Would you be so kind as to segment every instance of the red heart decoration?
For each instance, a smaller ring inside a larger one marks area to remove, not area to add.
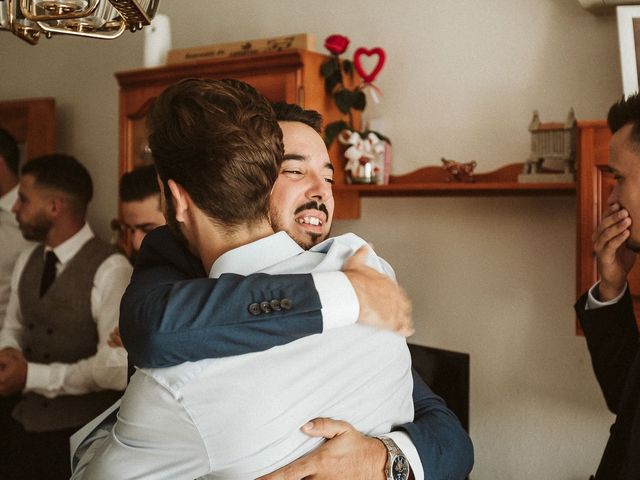
[[[379,47],[368,49],[361,47],[354,52],[354,65],[357,72],[361,77],[365,83],[372,83],[375,79],[384,65],[386,57],[385,51]],[[370,73],[367,73],[362,66],[361,61],[361,55],[371,56],[374,55],[378,55],[378,61],[376,65]]]

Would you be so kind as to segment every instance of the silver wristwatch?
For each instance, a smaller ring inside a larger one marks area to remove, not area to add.
[[[401,450],[391,438],[384,436],[378,436],[377,438],[381,440],[387,450],[387,461],[385,467],[386,480],[408,480],[410,471],[409,462]]]

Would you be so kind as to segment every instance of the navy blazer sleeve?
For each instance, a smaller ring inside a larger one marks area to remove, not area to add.
[[[441,398],[434,394],[417,373],[412,369],[414,384],[413,397],[415,413],[414,422],[398,426],[395,430],[403,430],[408,434],[416,447],[423,467],[425,480],[449,479],[454,480],[460,480],[466,478],[472,469],[474,461],[473,445],[468,435],[453,412],[449,409]]]
[[[270,275],[258,274],[247,276],[223,275],[217,280],[207,278],[199,260],[188,252],[165,226],[146,235],[129,285],[121,303],[120,329],[123,342],[133,364],[145,367],[164,367],[184,362],[259,351],[322,331],[321,305],[311,275]],[[428,480],[444,478],[455,480],[464,478],[473,465],[473,449],[468,436],[455,416],[414,372],[414,388],[415,420],[398,428],[407,431],[418,451]],[[254,316],[248,312],[248,304],[266,299],[289,297],[295,306],[291,311]]]
[[[131,364],[141,367],[165,367],[189,361],[235,355],[264,350],[322,331],[321,304],[311,274],[287,275],[254,274],[247,277],[229,274],[223,275],[218,280],[207,278],[202,265],[170,231],[167,227],[161,227],[146,235],[129,285],[123,297],[120,308],[120,333]],[[251,303],[289,298],[293,308],[264,314],[252,315],[248,308]]]
[[[596,377],[604,395],[608,407],[612,412],[618,414],[617,409],[631,368],[635,358],[639,351],[638,332],[633,307],[631,295],[628,288],[621,300],[612,305],[590,310],[585,309],[587,298],[587,292],[577,301],[575,308],[586,339]]]

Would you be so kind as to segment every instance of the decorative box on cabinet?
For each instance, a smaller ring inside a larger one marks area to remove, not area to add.
[[[593,253],[592,235],[601,219],[614,183],[612,175],[607,171],[608,157],[608,146],[611,134],[605,121],[593,121],[591,122],[579,122],[578,164],[577,223],[577,250],[576,254],[577,262],[577,295],[581,294],[593,285],[597,279],[597,269],[595,257]],[[633,302],[636,319],[640,320],[640,263],[636,263],[629,276],[629,287],[633,297]]]
[[[207,78],[236,78],[251,84],[271,101],[281,101],[298,104],[307,109],[316,110],[322,114],[325,125],[342,117],[333,100],[324,92],[324,80],[319,73],[321,64],[329,57],[318,53],[304,50],[289,50],[244,57],[223,58],[115,73],[120,88],[119,99],[119,146],[119,175],[151,160],[145,152],[146,142],[145,117],[153,100],[168,86],[182,79],[194,77]],[[344,184],[344,176],[339,145],[336,141],[329,152],[336,168],[335,179],[337,185]],[[341,192],[336,192],[336,218],[353,218],[351,202],[342,200]]]

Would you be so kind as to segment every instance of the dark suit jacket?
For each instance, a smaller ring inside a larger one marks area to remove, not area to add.
[[[585,334],[596,377],[603,392],[608,407],[617,417],[610,430],[610,436],[596,475],[596,480],[640,480],[640,354],[638,333],[629,290],[616,305],[585,311],[586,294],[579,299],[575,307]]]
[[[245,277],[226,273],[216,280],[207,278],[202,266],[169,231],[168,227],[161,227],[146,235],[129,285],[121,301],[120,320],[121,335],[131,362],[140,367],[163,367],[206,358],[216,358],[264,350],[296,340],[305,336],[322,332],[321,304],[310,274],[286,275],[255,274]],[[471,470],[473,463],[473,446],[458,419],[414,372],[414,422],[397,427],[407,432],[418,450],[425,473],[425,479],[464,479]],[[255,315],[250,312],[250,304],[284,298],[290,299],[292,308]]]

